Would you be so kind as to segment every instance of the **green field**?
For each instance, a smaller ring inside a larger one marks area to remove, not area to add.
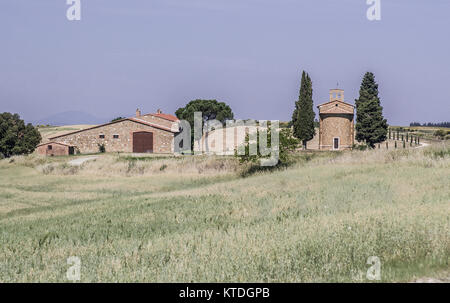
[[[377,256],[381,261],[381,281],[411,281],[423,277],[436,277],[450,269],[450,147],[442,145],[437,147],[390,151],[383,150],[303,154],[296,156],[296,163],[287,169],[257,173],[245,178],[241,177],[239,166],[233,158],[171,157],[138,159],[128,155],[105,155],[80,167],[72,167],[66,164],[69,157],[42,158],[34,156],[0,160],[0,282],[25,281],[66,281],[67,258],[74,255],[81,259],[81,282],[145,281],[154,282],[332,282],[366,282],[367,258]]]

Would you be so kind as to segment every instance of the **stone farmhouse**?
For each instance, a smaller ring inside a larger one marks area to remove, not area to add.
[[[44,155],[68,155],[76,153],[94,153],[99,152],[100,146],[104,146],[106,152],[151,153],[165,154],[174,152],[174,141],[175,137],[179,132],[179,122],[178,118],[172,115],[163,113],[159,110],[155,113],[142,115],[138,108],[135,116],[73,132],[49,138],[50,142],[40,144],[37,148],[37,153]]]

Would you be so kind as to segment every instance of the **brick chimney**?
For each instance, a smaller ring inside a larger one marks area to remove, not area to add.
[[[141,112],[139,108],[137,109],[136,110],[136,117],[140,117],[141,116]]]
[[[157,109],[157,114],[161,114],[162,113],[161,109]]]

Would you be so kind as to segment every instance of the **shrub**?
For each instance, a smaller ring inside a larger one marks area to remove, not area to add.
[[[446,132],[444,130],[440,129],[438,131],[437,129],[434,133],[434,136],[439,137],[441,138],[439,139],[444,139],[445,135],[446,137]]]
[[[276,166],[284,165],[288,165],[290,161],[289,154],[297,148],[300,142],[297,138],[293,137],[291,129],[283,128],[278,130],[279,138],[279,158],[278,162]],[[257,139],[256,142],[249,142],[250,139],[247,133],[244,144],[245,148],[245,153],[242,155],[238,155],[237,150],[235,150],[235,157],[239,158],[240,163],[259,164],[260,160],[265,159],[270,157],[266,156],[263,156],[260,149],[259,140],[260,135],[259,133],[261,130],[258,129],[256,135]],[[267,129],[262,132],[267,132],[267,148],[271,148],[271,130],[270,125]],[[250,155],[250,150],[254,148],[256,151],[256,155]]]
[[[354,144],[352,147],[352,149],[357,150],[363,151],[368,149],[369,147],[368,145],[364,144]]]
[[[100,154],[101,153],[105,153],[106,149],[104,144],[102,143],[103,144],[98,144]]]

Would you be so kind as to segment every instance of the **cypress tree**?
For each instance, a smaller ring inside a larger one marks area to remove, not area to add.
[[[313,108],[313,101],[312,96],[313,92],[312,87],[312,83],[311,79],[307,73],[303,70],[298,101],[297,100],[295,104],[295,108],[292,119],[293,131],[294,136],[302,141],[303,148],[306,149],[307,147],[307,141],[312,140],[315,134],[314,122],[315,114]]]
[[[383,111],[378,94],[378,85],[372,72],[367,72],[362,80],[359,99],[355,100],[357,116],[356,123],[356,139],[360,142],[364,142],[372,148],[378,143],[385,141],[387,138],[388,127],[387,120],[383,118],[382,109]]]

